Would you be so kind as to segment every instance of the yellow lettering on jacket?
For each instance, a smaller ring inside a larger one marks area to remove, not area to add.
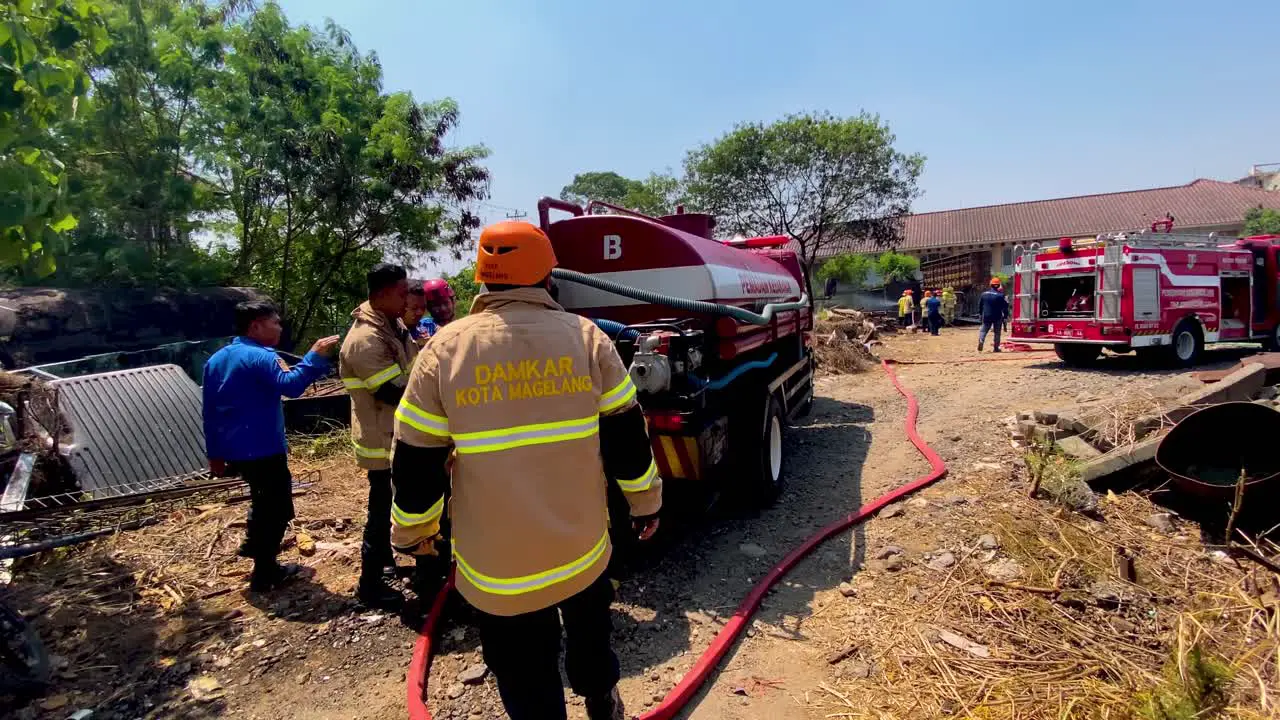
[[[554,397],[589,392],[593,389],[591,375],[577,375],[573,356],[532,358],[474,366],[475,386],[454,389],[455,404],[459,407],[479,406],[497,402]],[[505,384],[505,392],[500,384]]]

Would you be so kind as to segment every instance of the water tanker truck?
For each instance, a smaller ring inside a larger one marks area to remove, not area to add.
[[[544,197],[538,204],[540,225],[550,238],[560,265],[553,273],[560,303],[568,310],[594,320],[611,337],[630,373],[647,420],[655,459],[669,493],[713,498],[724,492],[757,504],[771,504],[782,489],[786,456],[783,434],[790,421],[807,413],[813,401],[814,361],[811,345],[812,313],[799,260],[783,236],[714,240],[715,217],[682,211],[655,218],[595,200],[583,206]],[[552,209],[570,215],[552,223]]]

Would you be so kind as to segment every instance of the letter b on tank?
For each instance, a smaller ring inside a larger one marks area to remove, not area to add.
[[[603,238],[603,259],[608,260],[620,259],[622,253],[621,242],[621,237],[618,235],[605,235]]]

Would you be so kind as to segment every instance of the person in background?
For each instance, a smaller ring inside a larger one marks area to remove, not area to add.
[[[912,289],[905,289],[898,302],[899,317],[900,327],[907,328],[912,324],[914,317],[914,311],[915,307]]]
[[[945,322],[948,326],[954,325],[956,315],[957,301],[953,288],[949,286],[943,288],[941,297],[942,315]]]
[[[420,347],[424,344],[428,336],[420,325],[426,312],[426,298],[423,286],[415,281],[410,281],[409,283],[406,309],[402,317],[402,321],[416,344]]]
[[[441,328],[454,320],[456,308],[455,295],[452,289],[444,279],[437,278],[423,282],[423,289],[427,307],[430,316],[429,320],[424,319],[422,323],[423,332],[429,337],[433,335]]]
[[[826,298],[830,298],[838,291],[838,278],[832,277],[825,282],[824,294]]]
[[[276,559],[289,521],[294,517],[292,478],[288,466],[282,397],[296,398],[331,369],[329,358],[338,343],[338,335],[319,339],[292,369],[282,365],[273,349],[280,340],[282,328],[277,309],[268,302],[252,301],[239,304],[235,309],[236,338],[209,358],[203,369],[203,423],[210,470],[216,476],[239,474],[249,486],[250,497],[245,540],[239,553],[254,560],[249,589],[256,592],[269,591],[296,574],[300,568],[295,564],[280,565]]]
[[[925,315],[925,324],[931,335],[937,336],[942,323],[941,308],[941,298],[937,296],[931,291],[924,292],[923,308]]]
[[[981,295],[979,305],[979,312],[981,320],[981,326],[978,345],[978,352],[982,351],[989,331],[994,329],[993,351],[999,354],[1002,330],[1009,316],[1009,305],[1006,297],[1001,289],[1001,281],[997,278],[992,278],[990,282],[990,289]]]
[[[656,532],[663,491],[634,385],[611,340],[590,320],[564,311],[547,291],[556,258],[547,235],[530,223],[508,221],[486,227],[479,239],[475,281],[485,284],[469,315],[443,329],[422,349],[395,417],[393,545],[404,553],[436,555],[441,518],[451,516],[458,593],[476,611],[484,661],[495,677],[504,708],[511,720],[563,720],[567,715],[560,669],[561,639],[564,635],[564,665],[570,688],[583,698],[588,720],[621,720],[626,717],[617,688],[621,665],[611,646],[611,604],[615,591],[605,572],[611,555],[607,499],[609,481],[617,484],[629,503],[633,531],[644,541]],[[561,383],[562,392],[533,394],[514,377],[501,384],[496,377],[505,368],[543,368]]]
[[[358,465],[367,471],[369,487],[367,516],[361,551],[361,569],[356,597],[367,606],[396,610],[404,601],[403,595],[387,583],[397,572],[390,539],[392,506],[391,452],[395,409],[401,398],[418,350],[403,322],[410,295],[406,272],[401,266],[382,263],[367,272],[368,299],[352,312],[352,325],[341,347],[339,373],[350,396],[352,444]]]

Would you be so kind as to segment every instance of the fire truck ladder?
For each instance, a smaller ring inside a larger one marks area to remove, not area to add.
[[[1036,319],[1038,315],[1038,305],[1036,301],[1035,284],[1035,258],[1040,248],[1039,243],[1031,243],[1030,247],[1025,249],[1020,245],[1015,246],[1015,265],[1018,269],[1020,292],[1016,294],[1014,299],[1018,304],[1018,317],[1026,319]]]
[[[1110,236],[1098,235],[1096,241],[1101,251],[1098,255],[1101,259],[1095,264],[1095,296],[1099,297],[1101,302],[1096,303],[1097,313],[1097,320],[1104,322],[1119,322],[1120,316],[1121,278],[1123,263],[1123,243]]]

